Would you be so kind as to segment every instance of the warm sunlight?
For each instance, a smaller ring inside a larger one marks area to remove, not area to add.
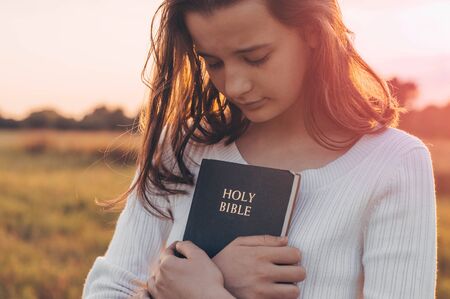
[[[61,298],[215,298],[353,299],[366,298],[450,299],[450,23],[450,0],[90,0],[0,0],[0,298],[48,299]],[[153,41],[149,29],[157,7],[164,2],[162,13],[156,16]],[[309,28],[303,20],[315,20],[313,30]]]
[[[5,0],[0,5],[0,33],[3,41],[0,50],[0,63],[2,67],[0,74],[0,113],[14,117],[24,116],[31,108],[52,107],[70,115],[79,116],[101,102],[113,106],[124,106],[129,114],[135,114],[144,94],[144,86],[140,81],[140,72],[143,66],[148,46],[148,35],[151,15],[160,1],[134,1],[133,6],[122,1],[57,3],[47,0],[38,2]],[[445,104],[450,95],[450,86],[445,78],[450,78],[450,42],[446,37],[450,36],[450,3],[446,1],[381,1],[374,2],[350,0],[342,0],[341,5],[346,23],[355,33],[355,43],[365,59],[378,71],[386,77],[398,76],[406,80],[413,80],[419,85],[420,93],[417,105],[423,106],[428,103]]]

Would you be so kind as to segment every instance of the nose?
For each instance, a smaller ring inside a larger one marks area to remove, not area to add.
[[[228,97],[235,99],[243,96],[253,89],[253,85],[249,77],[245,75],[245,73],[236,69],[230,69],[226,71],[225,84],[225,92]]]

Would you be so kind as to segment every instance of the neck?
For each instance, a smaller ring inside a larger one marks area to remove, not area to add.
[[[267,142],[279,144],[296,143],[310,143],[312,139],[307,132],[304,123],[303,113],[301,105],[301,101],[297,101],[297,103],[278,116],[268,121],[259,123],[251,123],[248,129],[248,134],[260,142]]]
[[[258,143],[271,144],[275,144],[292,147],[321,147],[307,132],[304,122],[303,111],[299,100],[295,105],[280,115],[266,122],[258,123],[251,123],[246,134]],[[335,139],[345,140],[351,136],[348,132],[344,132],[336,128],[329,119],[322,115],[320,115],[317,120],[320,125],[320,127],[328,137]]]

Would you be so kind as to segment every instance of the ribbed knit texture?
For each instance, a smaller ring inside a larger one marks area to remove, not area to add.
[[[428,149],[419,139],[400,130],[391,128],[380,134],[363,136],[352,148],[339,158],[323,167],[301,171],[301,188],[289,232],[289,245],[300,249],[303,256],[302,264],[306,270],[307,278],[299,284],[302,299],[340,298],[393,299],[426,299],[435,297],[436,269],[436,202],[431,159]],[[183,237],[194,187],[188,189],[189,194],[172,196],[169,201],[175,217],[174,223],[160,220],[146,212],[133,193],[130,197],[118,220],[112,240],[104,256],[98,257],[88,275],[83,289],[83,298],[126,298],[133,294],[137,288],[131,280],[147,281],[151,264],[158,260],[161,248]],[[227,146],[222,143],[190,151],[192,172],[197,173],[202,158],[216,159],[246,164],[234,143]],[[159,198],[154,198],[164,207],[164,202]]]

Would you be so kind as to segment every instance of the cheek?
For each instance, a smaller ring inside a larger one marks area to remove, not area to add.
[[[280,97],[289,99],[293,97],[297,98],[301,92],[303,78],[305,74],[305,65],[304,61],[300,61],[298,55],[296,58],[289,55],[283,55],[272,62],[270,69],[266,74],[264,89],[275,97]],[[287,57],[290,57],[294,59],[285,58]]]
[[[304,63],[301,62],[296,64],[296,69],[294,64],[291,67],[286,73],[288,73],[288,77],[286,78],[286,82],[289,86],[285,88],[289,88],[290,92],[298,96],[300,95],[303,88],[302,87],[305,75],[306,69]]]

